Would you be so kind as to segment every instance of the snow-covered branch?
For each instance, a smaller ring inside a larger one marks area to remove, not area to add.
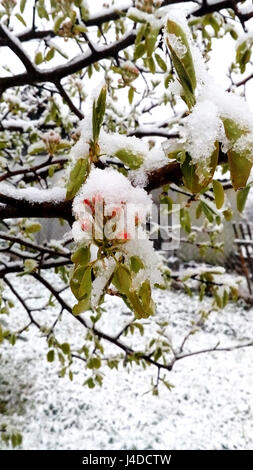
[[[116,56],[120,51],[125,49],[134,43],[136,36],[135,32],[131,31],[124,36],[119,40],[107,46],[102,47],[92,52],[81,54],[64,64],[48,70],[42,70],[36,69],[31,73],[24,73],[8,77],[0,78],[0,92],[2,93],[9,88],[17,86],[22,86],[32,84],[50,82],[55,84],[60,82],[63,78],[75,73],[86,67],[104,59]]]
[[[10,31],[3,23],[0,23],[0,34],[7,40],[7,44],[10,49],[14,52],[26,68],[28,74],[36,74],[36,68],[25,51],[24,50],[21,43],[17,37],[13,34]]]

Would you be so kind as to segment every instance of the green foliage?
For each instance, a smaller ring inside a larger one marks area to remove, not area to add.
[[[252,165],[252,148],[243,148],[239,151],[234,149],[235,145],[241,137],[247,135],[249,131],[241,127],[241,126],[231,119],[224,119],[223,121],[226,134],[232,145],[232,148],[228,150],[228,158],[231,175],[231,179],[234,189],[237,190],[246,186],[251,171]]]
[[[183,180],[186,187],[193,193],[198,193],[208,186],[211,181],[218,163],[219,149],[219,145],[216,141],[214,151],[210,157],[210,162],[208,162],[204,171],[201,167],[201,163],[197,164],[193,164],[192,159],[189,153],[186,153],[185,157],[181,166],[183,176]],[[201,179],[199,178],[201,174]]]
[[[238,191],[237,196],[237,209],[239,212],[243,212],[243,210],[244,210],[248,195],[250,190],[250,186],[246,186],[246,187]]]
[[[184,98],[186,102],[188,107],[191,108],[195,103],[195,98],[194,93],[196,86],[196,78],[193,61],[189,44],[185,33],[179,25],[172,20],[168,20],[166,26],[167,32],[171,35],[176,36],[182,45],[185,49],[185,53],[179,56],[178,52],[171,43],[167,35],[166,39],[171,55],[172,60],[178,76],[178,78],[183,88],[184,92],[183,98]]]
[[[236,62],[239,66],[241,74],[242,73],[244,73],[246,69],[246,65],[250,62],[252,50],[253,41],[252,38],[250,38],[246,40],[239,44],[236,50]]]
[[[143,162],[143,158],[141,155],[137,155],[133,153],[133,152],[126,149],[119,149],[115,154],[116,157],[118,158],[126,165],[131,169],[134,170],[139,169]]]
[[[67,190],[66,197],[68,200],[73,199],[73,198],[80,188],[85,181],[89,173],[90,169],[90,164],[88,159],[86,158],[80,158],[78,160],[73,168],[70,173],[69,180],[67,186]]]
[[[34,49],[32,61],[42,72],[33,84],[32,74],[28,73],[28,81],[3,92],[0,101],[2,120],[0,134],[0,178],[20,191],[27,186],[38,186],[44,189],[52,188],[66,177],[61,172],[66,165],[72,164],[67,184],[66,199],[71,201],[82,187],[94,166],[116,168],[125,175],[140,169],[148,156],[131,146],[119,148],[108,155],[102,155],[101,129],[121,135],[135,135],[145,123],[152,126],[147,147],[156,154],[156,135],[177,135],[184,126],[184,120],[194,109],[196,98],[201,99],[201,83],[197,85],[196,72],[189,38],[180,25],[170,19],[166,22],[164,35],[168,50],[162,47],[163,32],[160,21],[163,10],[158,8],[155,17],[151,13],[132,15],[122,13],[119,18],[108,21],[91,30],[88,22],[89,12],[81,0],[35,1],[35,25],[33,29],[27,20],[28,1],[22,0],[15,6],[12,0],[0,4],[0,20],[16,35],[15,25],[19,23],[20,33],[41,35],[50,28],[51,34],[41,38]],[[150,359],[168,365],[172,349],[166,334],[166,327],[152,319],[151,337],[146,348],[119,350],[115,356],[108,355],[104,350],[106,339],[103,328],[104,299],[107,294],[121,298],[132,314],[122,333],[127,339],[145,339],[146,328],[155,312],[150,279],[146,275],[146,260],[141,258],[138,253],[127,256],[127,240],[103,241],[93,238],[92,243],[98,251],[96,260],[91,257],[91,244],[74,246],[72,240],[38,242],[37,233],[42,229],[39,221],[22,218],[21,202],[11,207],[13,212],[17,211],[17,219],[12,219],[9,227],[10,235],[24,241],[33,241],[34,245],[1,241],[2,269],[18,265],[20,276],[43,277],[48,263],[54,266],[53,276],[58,277],[63,288],[69,283],[76,300],[72,311],[84,325],[84,340],[78,351],[71,345],[71,338],[59,341],[55,336],[53,320],[50,327],[42,324],[40,332],[48,341],[47,361],[60,366],[59,375],[73,380],[72,362],[79,355],[89,373],[84,379],[84,385],[91,389],[103,383],[103,364],[112,369],[135,366],[148,367]],[[253,159],[249,136],[251,131],[235,119],[221,116],[228,142],[228,162],[224,162],[220,142],[214,142],[214,152],[204,161],[198,160],[188,152],[187,143],[181,139],[175,151],[169,154],[172,171],[172,180],[186,188],[173,188],[186,194],[185,202],[180,211],[180,223],[188,244],[198,244],[191,212],[192,207],[207,238],[200,246],[201,254],[205,254],[209,246],[215,251],[222,248],[216,240],[218,229],[209,226],[232,218],[232,213],[220,182],[213,178],[218,165],[230,170],[233,186],[237,192],[237,210],[242,213],[250,189],[247,185]],[[215,37],[218,41],[227,33],[236,41],[239,28],[233,11],[227,10],[226,15],[210,14],[199,17],[191,16],[189,23],[194,41],[198,43],[203,53],[207,66]],[[197,279],[190,277],[176,280],[167,268],[163,288],[177,281],[191,298],[197,293],[201,302],[206,294],[213,295],[213,308],[224,308],[237,294],[233,288],[218,288],[217,273],[211,271],[199,273]],[[106,83],[93,103],[91,129],[85,141],[82,130],[79,146],[80,156],[75,161],[70,149],[79,139],[80,115],[88,116],[90,104],[88,93],[102,73]],[[19,332],[6,325],[5,320],[14,304],[0,286],[0,346],[4,347],[6,341],[13,346],[19,339]],[[236,46],[236,58],[229,71],[234,82],[241,81],[235,73],[243,73],[251,67],[252,39],[248,37]],[[1,429],[2,439],[14,447],[21,445],[21,437],[19,433]],[[105,281],[100,296],[94,305],[94,284],[101,274],[101,265]],[[188,111],[169,85],[177,75]],[[15,67],[3,62],[5,86],[16,74]],[[158,396],[158,384],[163,384],[169,391],[173,386],[162,376],[152,383],[152,393]],[[52,291],[45,307],[56,309],[61,291]],[[168,196],[166,187],[161,194],[160,202],[167,205],[166,209],[171,215],[173,200]],[[63,71],[44,84],[43,79],[54,68]],[[78,56],[72,57],[77,52],[89,50],[77,71]],[[62,95],[57,88],[60,80],[66,94]],[[192,285],[192,279],[200,284],[196,292]],[[114,347],[121,337],[111,336]],[[66,67],[76,72],[65,76]],[[112,270],[107,271],[107,262],[110,258]],[[128,46],[120,50],[122,38]],[[202,321],[209,315],[203,312]],[[41,251],[35,247],[41,243]],[[158,115],[157,127],[154,120]],[[7,228],[3,223],[1,231]]]
[[[213,180],[213,188],[215,199],[215,201],[217,209],[219,209],[223,206],[224,202],[224,196],[225,198],[224,190],[222,185],[219,181],[215,180]]]
[[[97,143],[98,141],[99,136],[101,127],[103,122],[106,106],[106,95],[107,91],[105,85],[101,90],[101,91],[97,100],[98,101],[94,101],[93,106],[92,126],[93,132],[93,139],[94,143]]]

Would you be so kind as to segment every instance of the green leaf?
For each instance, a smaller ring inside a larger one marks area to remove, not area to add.
[[[46,62],[47,61],[50,61],[52,58],[53,60],[53,58],[55,54],[55,50],[52,46],[52,48],[50,48],[45,57]]]
[[[154,304],[151,297],[151,288],[150,283],[148,280],[143,283],[142,284],[139,290],[139,294],[143,307],[144,312],[145,310],[145,314],[149,316],[154,314]]]
[[[184,185],[194,194],[201,192],[204,188],[208,186],[208,185],[212,179],[214,173],[218,163],[219,149],[219,144],[217,141],[215,144],[215,149],[210,158],[210,162],[207,166],[207,168],[203,168],[198,164],[193,164],[190,154],[187,152],[181,168],[183,176]],[[198,174],[201,173],[202,178],[200,182]]]
[[[90,267],[81,266],[77,266],[77,267],[74,271],[72,276],[70,280],[70,287],[73,293],[78,300],[85,300],[89,298],[90,297],[92,284],[91,281],[91,272],[92,268],[89,266]]]
[[[59,29],[61,25],[65,18],[65,16],[61,16],[57,17],[54,23],[54,31],[57,32],[58,32]]]
[[[80,6],[78,4],[79,9],[80,7],[81,12],[81,18],[82,16],[83,21],[87,21],[89,17],[89,10],[88,10],[83,2],[80,2]]]
[[[16,439],[17,445],[21,445],[22,441],[22,435],[20,433],[16,433]]]
[[[141,259],[137,256],[132,256],[130,259],[130,265],[131,271],[135,271],[133,272],[137,273],[142,269],[144,269],[144,265]]]
[[[36,143],[38,144],[32,144],[28,150],[29,154],[31,155],[35,155],[39,154],[44,153],[46,152],[46,148],[44,144],[41,142]]]
[[[80,266],[78,265],[74,271],[70,279],[70,287],[75,297],[79,300],[79,295],[78,295],[80,284],[84,274],[86,268],[84,267],[86,266]]]
[[[90,309],[90,298],[88,297],[80,301],[76,304],[74,306],[72,310],[72,313],[76,316]]]
[[[90,259],[90,247],[80,247],[75,251],[71,257],[72,262],[81,266],[85,266],[89,263]]]
[[[145,335],[144,334],[144,328],[142,324],[140,323],[135,322],[134,321],[133,326],[139,330],[141,336]]]
[[[129,167],[130,169],[135,170],[141,167],[141,166],[143,162],[143,156],[135,154],[132,151],[124,149],[119,149],[115,154],[116,157],[120,159],[123,163]]]
[[[48,170],[48,175],[51,179],[53,177],[55,170],[55,169],[54,165],[51,165]]]
[[[162,70],[162,71],[166,72],[167,70],[167,66],[165,62],[161,57],[159,54],[155,53],[155,58],[159,66]]]
[[[67,355],[70,353],[70,347],[68,343],[63,343],[62,345],[61,343],[61,348],[64,354]]]
[[[145,19],[138,15],[135,15],[134,12],[131,11],[129,15],[128,13],[128,18],[135,22],[140,23],[145,23],[146,21]]]
[[[107,94],[106,86],[104,86],[101,90],[101,91],[97,100],[98,101],[94,101],[93,106],[93,114],[92,118],[93,132],[93,139],[95,143],[99,140],[98,139],[100,131],[102,125],[106,107],[106,92]]]
[[[155,75],[156,69],[155,63],[154,61],[152,57],[151,57],[147,59],[149,69],[153,75],[154,73]]]
[[[172,60],[178,76],[178,78],[184,90],[184,97],[187,104],[190,109],[195,104],[195,100],[194,91],[197,85],[195,72],[194,65],[190,48],[186,35],[183,30],[178,24],[173,21],[169,19],[167,22],[167,29],[168,33],[172,35],[177,37],[181,44],[185,49],[185,54],[179,57],[178,49],[171,45],[167,36],[166,40],[171,54]]]
[[[38,14],[40,18],[47,18],[45,19],[49,20],[49,16],[46,9],[42,3],[39,3],[37,9]]]
[[[180,211],[180,223],[183,229],[188,233],[192,232],[191,231],[191,221],[189,213],[187,209],[183,208],[181,208]]]
[[[87,363],[87,368],[92,369],[99,369],[101,366],[101,362],[100,358],[96,357],[92,357]]]
[[[41,230],[42,227],[40,223],[37,222],[37,223],[28,224],[25,228],[26,232],[29,233],[35,233]]]
[[[138,30],[136,35],[135,44],[136,45],[138,45],[140,43],[144,36],[147,28],[147,25],[145,24],[141,25],[139,25]]]
[[[201,201],[201,207],[203,212],[210,223],[212,223],[214,219],[215,213],[204,201]]]
[[[49,362],[53,362],[55,357],[55,351],[53,350],[49,350],[47,354],[47,361]]]
[[[227,221],[230,221],[231,220],[233,216],[233,211],[232,213],[231,209],[227,209],[223,211],[223,215]]]
[[[238,191],[237,196],[237,208],[239,212],[243,212],[246,203],[250,188],[250,186],[246,186],[246,187]]]
[[[69,371],[69,377],[70,381],[73,381],[73,373],[70,369]]]
[[[251,171],[252,165],[252,158],[248,158],[253,156],[252,148],[247,148],[243,149],[240,153],[234,150],[233,146],[239,138],[248,133],[248,130],[243,128],[235,121],[231,119],[224,119],[223,122],[226,135],[232,144],[232,148],[227,152],[232,184],[234,189],[237,190],[245,187],[247,183]]]
[[[128,294],[131,287],[132,283],[131,275],[129,270],[126,266],[120,265],[116,269],[113,276],[112,281],[112,282],[119,292],[124,294]]]
[[[215,180],[213,180],[213,188],[215,199],[215,201],[217,209],[219,209],[223,206],[224,202],[224,190],[222,185],[219,181]]]
[[[187,295],[190,297],[193,297],[193,295],[192,291],[187,284],[184,283],[183,286]]]
[[[18,20],[26,27],[27,27],[27,25],[23,17],[18,13],[15,14],[15,15]]]
[[[96,386],[95,385],[93,378],[92,377],[88,379],[84,382],[84,385],[88,385],[88,388],[92,389]]]
[[[35,271],[38,265],[38,262],[36,260],[32,259],[26,259],[24,262],[24,270],[26,273],[30,273]]]
[[[133,311],[137,319],[138,318],[148,318],[150,315],[150,313],[145,311],[145,310],[138,296],[135,291],[131,291],[128,293],[129,305],[130,309]]]
[[[253,41],[250,37],[248,40],[244,41],[237,47],[236,54],[236,61],[237,63],[240,67],[240,72],[244,74],[246,67],[247,63],[250,61],[251,55],[251,47],[253,43]]]
[[[78,292],[78,296],[77,298],[81,300],[85,295],[85,298],[89,298],[91,293],[92,284],[91,277],[91,273],[92,269],[91,267],[87,267],[84,272],[81,280],[80,285]]]
[[[147,57],[150,59],[154,51],[157,38],[159,32],[159,28],[150,28],[150,30],[146,37],[145,43],[147,52]]]
[[[134,95],[134,91],[135,91],[133,87],[130,87],[128,92],[128,96],[129,104],[132,104]]]
[[[35,56],[35,64],[38,65],[42,63],[44,59],[43,60],[43,56],[41,52],[38,52]]]
[[[20,12],[23,13],[25,8],[26,2],[28,0],[21,0],[20,3]]]
[[[68,200],[73,199],[73,198],[76,194],[84,182],[85,182],[90,170],[90,164],[88,159],[86,158],[80,158],[76,163],[74,167],[71,171],[67,187],[66,199]]]
[[[142,57],[145,53],[146,52],[146,48],[144,43],[140,43],[136,45],[134,52],[134,61],[135,61]]]
[[[231,119],[225,118],[227,119],[223,119],[224,128],[226,133],[227,138],[234,144],[242,135],[246,134],[246,130],[241,128],[237,123],[237,122],[232,119]]]

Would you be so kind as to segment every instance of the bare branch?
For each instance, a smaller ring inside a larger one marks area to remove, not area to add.
[[[0,24],[0,34],[7,40],[7,44],[10,49],[14,52],[23,64],[29,74],[33,74],[36,73],[36,68],[31,61],[29,57],[23,49],[21,43],[17,37],[11,33],[7,27],[5,27],[1,22]]]
[[[0,269],[0,279],[7,275],[11,273],[20,273],[24,271],[24,268],[23,263],[17,262],[13,262],[5,266]],[[56,261],[50,261],[43,263],[38,263],[38,269],[41,270],[56,268],[63,266],[66,266],[71,264],[71,262],[72,261],[64,259],[60,259]]]
[[[21,304],[27,313],[30,320],[32,324],[33,324],[39,329],[41,328],[38,322],[33,317],[29,308],[24,300],[19,294],[8,279],[5,276],[3,279],[6,284],[13,293],[18,300]]]
[[[253,79],[253,73],[247,77],[236,83],[233,83],[227,90],[227,91],[231,91],[231,90],[235,85],[235,87],[239,87],[245,85],[252,79]]]
[[[23,239],[23,238],[10,235],[8,233],[0,231],[0,239],[3,240],[19,244],[20,246],[24,246],[35,251],[39,251],[40,253],[47,254],[54,257],[59,256],[63,257],[70,258],[70,252],[58,251],[48,248],[33,242]]]
[[[43,168],[47,167],[51,165],[60,165],[62,169],[63,165],[67,162],[67,159],[63,159],[63,158],[53,161],[51,157],[49,157],[46,161],[38,165],[32,167],[26,168],[22,168],[18,170],[14,170],[12,171],[10,170],[0,176],[0,182],[8,179],[18,175],[27,175],[33,173],[33,174],[37,172],[39,170]]]
[[[72,112],[80,119],[83,119],[84,117],[83,113],[76,107],[71,99],[63,87],[60,82],[55,82],[55,85],[63,99],[67,104]]]

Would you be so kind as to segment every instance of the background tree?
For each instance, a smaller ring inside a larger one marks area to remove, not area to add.
[[[112,242],[102,243],[93,233],[90,242],[85,241],[86,221],[91,221],[98,194],[108,203],[150,202],[148,192],[161,187],[161,201],[167,205],[170,214],[173,201],[167,194],[167,188],[187,196],[187,202],[180,210],[180,222],[188,237],[182,241],[204,247],[196,238],[189,211],[192,201],[198,201],[196,216],[200,218],[213,248],[219,249],[215,236],[223,219],[232,217],[231,209],[224,196],[224,188],[215,176],[217,167],[231,174],[231,184],[237,192],[238,209],[243,210],[249,189],[247,182],[252,166],[253,120],[245,102],[247,87],[253,77],[251,58],[253,35],[247,31],[253,12],[248,2],[229,0],[213,2],[185,2],[187,22],[183,19],[183,9],[175,10],[180,2],[168,0],[137,0],[122,8],[117,1],[102,5],[99,12],[93,14],[92,3],[81,0],[2,0],[0,6],[1,92],[0,155],[0,242],[1,314],[8,314],[13,304],[8,299],[8,291],[12,292],[27,314],[22,331],[12,331],[0,323],[0,342],[9,341],[14,344],[17,337],[31,326],[42,331],[49,345],[48,361],[59,360],[62,376],[68,373],[71,380],[73,360],[85,361],[88,371],[85,383],[91,388],[102,383],[101,365],[103,361],[111,368],[117,368],[120,361],[155,366],[158,374],[152,385],[153,393],[157,394],[160,381],[170,388],[166,372],[171,370],[175,362],[189,355],[207,351],[184,352],[184,346],[193,329],[188,332],[179,348],[175,351],[166,335],[166,323],[160,325],[141,351],[132,346],[133,342],[122,339],[126,334],[145,333],[143,319],[156,314],[151,290],[156,286],[165,287],[181,283],[189,292],[188,279],[200,280],[200,299],[207,291],[215,296],[213,308],[224,306],[236,293],[233,286],[223,286],[217,279],[217,269],[188,273],[188,277],[175,275],[162,266],[149,241],[142,243],[142,250],[124,232]],[[231,84],[226,92],[213,82],[206,71],[214,39],[222,40],[227,34],[234,40],[235,57],[228,72]],[[21,296],[13,282],[13,273],[35,279],[48,293],[48,305],[59,303],[59,314],[49,329],[43,325],[43,309],[31,308],[29,302]],[[130,320],[116,335],[105,332],[100,326],[105,294],[120,296],[132,312]],[[85,332],[85,341],[81,350],[73,351],[68,343],[60,343],[54,333],[54,329],[64,310],[75,316],[77,323]],[[37,232],[41,230],[41,219],[58,219],[67,226],[63,239],[38,242]],[[69,305],[64,296],[70,281],[72,291],[77,301]],[[53,286],[47,279],[48,269],[53,269],[60,280]],[[116,346],[115,357],[106,357],[106,343]],[[145,209],[135,225],[141,225],[147,215]],[[105,223],[118,214],[105,215]],[[209,350],[228,350],[217,345]],[[20,436],[12,438],[14,445],[19,442]],[[90,215],[83,221],[85,210]]]

